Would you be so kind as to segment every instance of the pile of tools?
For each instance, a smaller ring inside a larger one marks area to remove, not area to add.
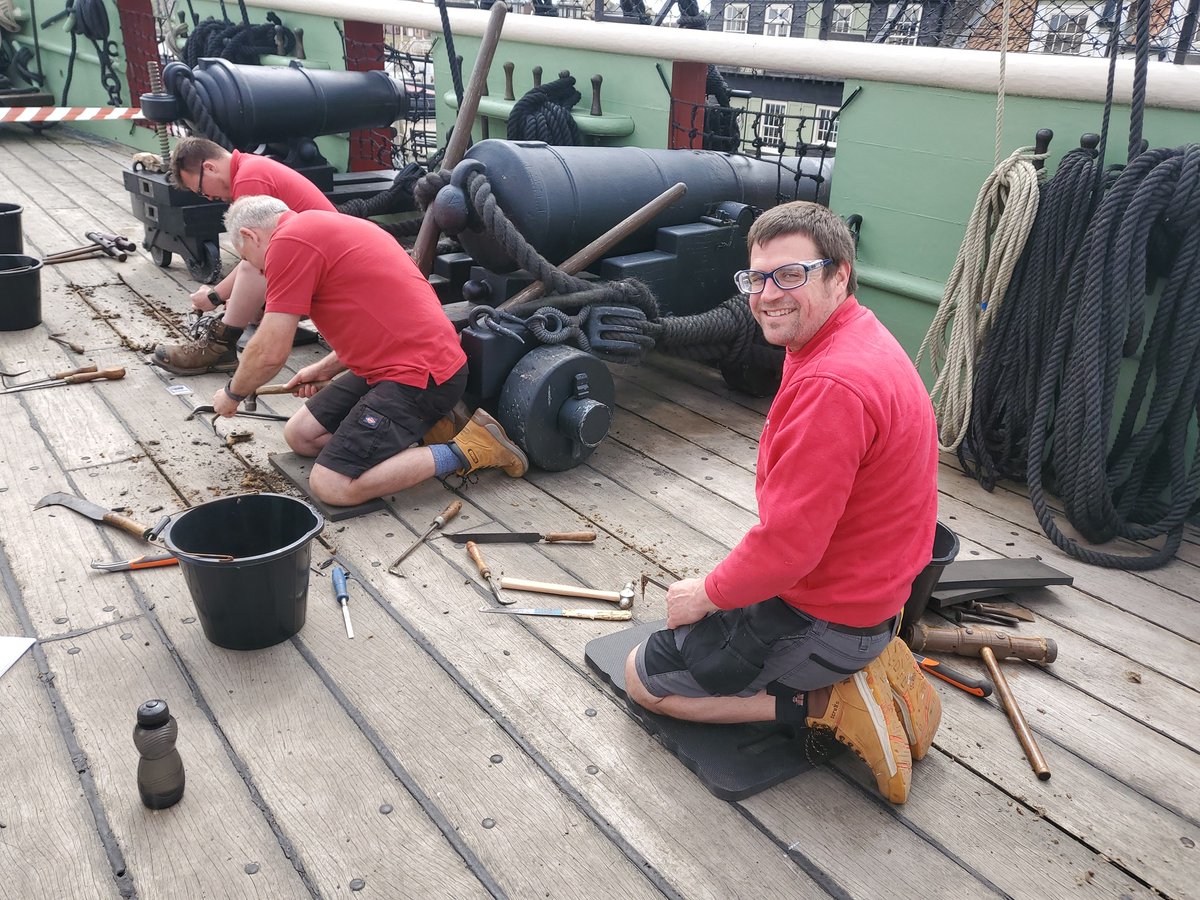
[[[60,372],[38,379],[12,385],[0,391],[1,395],[101,380],[118,380],[124,378],[126,373],[124,367],[113,367],[100,369],[95,365],[88,365]]]
[[[588,530],[575,532],[475,532],[441,533],[442,537],[464,546],[499,607],[482,607],[480,612],[582,619],[598,621],[631,621],[634,595],[634,582],[628,582],[620,591],[600,590],[579,586],[501,577],[496,579],[478,544],[518,543],[589,544],[596,540],[596,532]],[[585,609],[514,607],[516,598],[504,593],[505,590],[518,590],[581,599],[595,600],[613,603],[618,609]],[[462,507],[461,501],[454,500],[431,522],[428,528],[388,567],[389,573],[404,577],[400,565],[407,557],[458,515]]]
[[[97,232],[88,232],[84,235],[91,243],[82,246],[48,255],[42,261],[44,265],[52,265],[107,256],[121,262],[127,261],[128,253],[137,251],[135,243],[123,236]]]

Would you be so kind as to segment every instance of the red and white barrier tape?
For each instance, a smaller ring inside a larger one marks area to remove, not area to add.
[[[140,108],[110,107],[0,107],[0,123],[33,123],[46,122],[142,120],[144,117]]]

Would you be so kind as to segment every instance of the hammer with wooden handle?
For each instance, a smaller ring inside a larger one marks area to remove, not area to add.
[[[570,585],[550,583],[503,577],[500,581],[501,588],[527,591],[583,599],[599,600],[616,604],[619,609],[627,610],[632,607],[634,592],[634,582],[629,582],[619,591],[598,590]]]

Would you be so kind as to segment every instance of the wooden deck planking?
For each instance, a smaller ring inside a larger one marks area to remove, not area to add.
[[[450,876],[433,864],[406,888],[444,897],[495,883],[501,892],[633,896],[663,892],[686,896],[801,895],[879,896],[879,888],[943,896],[1137,896],[1150,885],[1171,897],[1192,896],[1198,786],[1193,540],[1176,563],[1156,573],[1114,573],[1077,564],[1049,546],[1021,494],[988,495],[943,465],[943,504],[964,540],[964,556],[1039,555],[1076,576],[1076,586],[1024,598],[1040,622],[1021,628],[1059,639],[1061,659],[1051,667],[1005,666],[1056,774],[1046,785],[1036,782],[999,708],[945,689],[945,723],[929,760],[918,764],[910,803],[895,809],[877,799],[867,770],[850,757],[737,805],[718,801],[638,727],[581,660],[585,642],[613,625],[479,615],[487,596],[460,546],[438,539],[409,558],[404,580],[385,573],[392,559],[450,498],[434,483],[389,499],[389,511],[327,527],[326,535],[363,583],[350,588],[367,664],[350,657],[326,577],[312,577],[309,624],[293,643],[252,655],[260,660],[233,673],[186,615],[191,602],[174,569],[107,577],[78,569],[83,559],[139,552],[137,542],[68,513],[41,520],[66,540],[40,568],[24,559],[36,544],[26,537],[14,585],[63,580],[34,614],[58,635],[79,627],[100,629],[48,644],[63,669],[81,661],[61,654],[73,639],[95,647],[158,621],[168,642],[149,652],[190,674],[241,765],[268,778],[262,796],[322,896],[340,893],[371,846],[397,848],[413,838],[364,833],[381,817],[364,798],[403,775],[450,823],[478,869],[467,867],[423,811],[398,803],[383,828],[410,828],[450,859]],[[613,586],[646,570],[661,578],[704,572],[754,522],[753,463],[766,402],[730,391],[712,369],[657,356],[641,368],[613,366],[619,408],[612,433],[584,467],[512,480],[490,472],[462,493],[465,513],[449,530],[490,527],[545,531],[594,523],[602,535],[594,548],[497,547],[484,551],[504,574]],[[138,348],[173,336],[192,286],[181,264],[161,271],[140,254],[123,265],[102,261],[44,270],[43,281],[54,300],[44,330],[0,337],[0,365],[14,355],[64,369],[82,358],[41,340],[50,328],[82,334],[90,356],[128,360],[126,382],[36,393],[60,399],[0,407],[0,429],[9,440],[50,443],[41,464],[68,467],[82,492],[108,506],[127,502],[145,520],[152,508],[280,484],[265,458],[282,447],[278,426],[250,420],[183,422],[191,405],[206,402],[226,376],[178,379],[139,364]],[[126,198],[118,176],[124,153],[69,134],[48,150],[42,137],[10,141],[0,129],[0,194],[27,204],[25,232],[57,239],[94,218],[108,231],[127,227]],[[28,512],[45,485],[0,452],[0,482],[22,474],[21,493],[0,492],[3,523],[42,515]],[[279,701],[277,681],[304,697],[262,747],[256,746],[243,710]],[[368,786],[335,795],[336,778],[310,747],[345,740],[354,747],[352,772]],[[66,701],[90,743],[107,748],[102,699],[76,689]],[[66,841],[92,845],[96,896],[111,896],[112,877],[86,806]],[[97,585],[115,577],[136,587],[156,606],[146,617],[135,598],[102,607]],[[314,803],[355,841],[327,852],[315,846]],[[84,211],[36,180],[59,163],[56,180],[86,185]],[[229,896],[253,896],[272,881],[235,868]],[[383,862],[367,876],[367,889],[400,896],[394,872]],[[634,615],[642,622],[664,615],[662,591],[652,587]],[[106,800],[103,809],[123,824],[142,810]],[[295,723],[314,717],[312,696],[320,697],[314,735],[296,738]],[[230,430],[253,430],[251,443],[222,448]],[[290,370],[324,354],[312,346],[293,353]],[[67,393],[63,426],[42,427]],[[182,399],[165,393],[167,383],[186,383],[195,393]],[[308,808],[297,808],[293,794],[316,782]],[[293,398],[269,398],[259,408],[295,409]],[[483,808],[501,810],[492,829],[479,826]],[[116,714],[111,751],[128,739]],[[81,447],[94,442],[106,455],[85,460]],[[80,784],[73,770],[57,775],[60,785]],[[28,174],[6,183],[16,159]],[[100,794],[121,779],[105,773]],[[553,599],[521,594],[533,606]]]

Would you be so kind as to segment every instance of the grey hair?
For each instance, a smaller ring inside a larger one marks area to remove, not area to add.
[[[240,229],[268,229],[274,227],[281,213],[288,211],[287,205],[277,198],[265,195],[250,195],[236,200],[228,209],[224,217],[225,230],[230,236],[234,249],[240,252],[242,244]]]

